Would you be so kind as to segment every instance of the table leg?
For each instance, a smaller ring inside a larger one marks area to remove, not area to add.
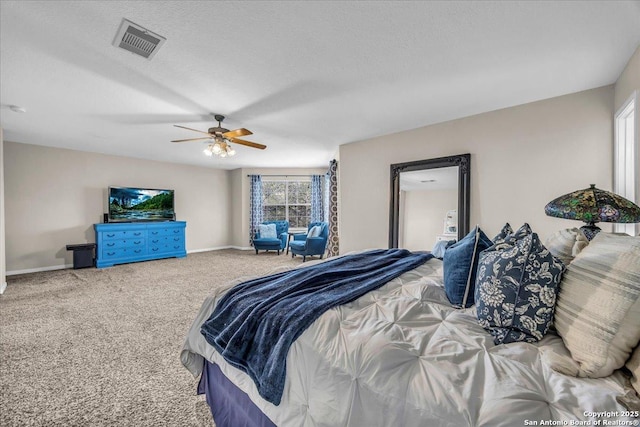
[[[292,237],[292,234],[289,234],[288,236],[286,252],[286,255],[288,255],[289,251],[289,247],[290,241]]]

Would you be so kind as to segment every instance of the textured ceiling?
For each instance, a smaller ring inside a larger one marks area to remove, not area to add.
[[[393,1],[357,2],[55,1],[1,1],[0,6],[0,109],[4,140],[229,169],[240,167],[325,167],[341,144],[614,83],[640,42],[640,1],[496,2],[409,2]],[[236,146],[237,156],[225,159],[204,157],[204,142],[173,144],[169,140],[196,137],[196,133],[171,126],[177,124],[203,130],[215,124],[211,113],[226,114],[225,128],[246,127],[255,133],[246,139],[269,145],[265,151]],[[123,17],[167,38],[166,42],[150,62],[111,45]],[[9,111],[9,104],[27,108],[25,115]]]

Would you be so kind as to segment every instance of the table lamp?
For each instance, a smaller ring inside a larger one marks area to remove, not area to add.
[[[548,203],[545,207],[545,213],[549,216],[583,221],[587,224],[580,229],[589,241],[601,230],[595,224],[599,222],[626,223],[640,223],[640,207],[625,198],[614,193],[596,188],[592,183],[589,188],[572,192],[561,196]]]

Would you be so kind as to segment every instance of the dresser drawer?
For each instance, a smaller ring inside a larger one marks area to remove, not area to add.
[[[170,237],[168,236],[151,236],[148,240],[148,241],[149,246],[154,246],[163,245],[169,242]]]
[[[180,246],[178,245],[171,246],[169,245],[162,245],[160,246],[150,246],[149,249],[149,253],[152,254],[161,254],[169,252],[175,252],[180,250]]]
[[[109,240],[105,239],[102,243],[102,247],[106,249],[128,248],[139,247],[144,247],[146,244],[146,239],[142,238],[131,238],[129,239],[117,239]]]
[[[146,251],[145,247],[136,247],[132,248],[123,248],[109,249],[107,248],[100,250],[100,257],[102,260],[106,260],[125,259],[145,255]]]
[[[184,230],[176,227],[154,227],[147,230],[149,238],[150,237],[177,236],[181,236],[184,234]]]
[[[102,232],[102,236],[104,240],[116,240],[121,239],[119,240],[125,239],[142,238],[146,237],[146,230],[141,229],[137,230],[130,230],[112,231],[108,231]]]
[[[172,243],[168,243],[157,245],[149,245],[149,254],[159,253],[174,252],[179,252],[184,251],[184,242],[174,242]]]

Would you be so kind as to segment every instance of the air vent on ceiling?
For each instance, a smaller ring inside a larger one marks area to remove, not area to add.
[[[114,46],[121,48],[150,60],[156,53],[167,39],[146,29],[128,20],[123,18],[113,43]]]

